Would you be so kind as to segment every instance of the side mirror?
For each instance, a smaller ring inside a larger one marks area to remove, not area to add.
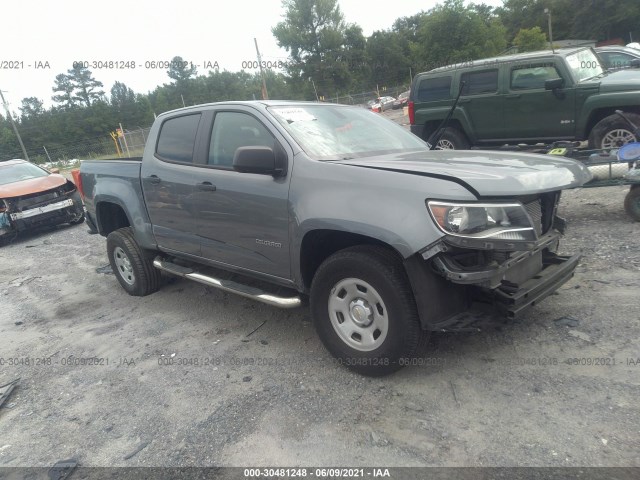
[[[49,171],[51,174],[58,174],[60,173],[60,169],[58,168],[53,168],[49,169]]]
[[[550,79],[546,80],[544,85],[546,90],[555,90],[563,88],[564,84],[564,79],[562,78],[553,78],[555,79]]]
[[[630,63],[630,67],[633,68],[640,68],[640,59],[633,59]]]
[[[276,173],[276,156],[272,148],[264,146],[245,146],[237,149],[234,155],[233,162],[233,169],[239,172],[245,173],[266,174],[272,175]]]

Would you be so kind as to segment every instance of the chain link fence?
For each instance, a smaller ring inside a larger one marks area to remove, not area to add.
[[[41,147],[28,149],[27,153],[30,161],[48,168],[58,168],[63,169],[76,168],[83,159],[115,159],[120,158],[142,156],[145,145],[149,135],[150,127],[138,127],[133,129],[125,130],[120,134],[117,130],[106,136],[98,138],[74,143],[45,145]],[[25,154],[20,150],[9,152],[3,152],[2,159],[23,158]]]

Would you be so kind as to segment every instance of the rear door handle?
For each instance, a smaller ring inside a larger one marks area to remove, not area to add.
[[[210,182],[201,182],[203,183],[196,184],[197,189],[203,191],[216,191],[216,186],[214,185]]]
[[[520,98],[521,96],[521,94],[510,94],[505,96],[507,97],[505,98]]]
[[[147,177],[147,180],[152,184],[158,184],[161,182],[161,178],[160,178],[156,175],[151,175]]]

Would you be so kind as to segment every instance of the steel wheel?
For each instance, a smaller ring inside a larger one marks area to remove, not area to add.
[[[608,131],[604,136],[602,140],[601,145],[603,149],[608,149],[619,148],[625,145],[636,141],[634,134],[630,131],[625,129],[620,128]]]
[[[142,249],[137,243],[129,226],[111,232],[107,238],[107,253],[111,267],[115,274],[116,278],[124,290],[131,295],[138,296],[145,296],[158,290],[161,282],[161,272],[153,266],[153,253]]]
[[[359,351],[372,351],[382,345],[388,332],[389,322],[387,310],[379,293],[370,285],[362,280],[354,278],[347,278],[337,283],[332,289],[328,302],[329,315],[332,325],[339,337],[349,346]]]
[[[368,245],[358,245],[338,251],[324,261],[314,275],[310,293],[310,304],[314,325],[324,345],[341,364],[364,375],[379,376],[388,374],[400,369],[416,350],[421,333],[418,315],[411,287],[400,256],[388,247]]]
[[[131,285],[135,285],[135,276],[131,262],[129,258],[126,254],[123,249],[119,247],[115,247],[113,254],[115,263],[120,276],[127,284]]]

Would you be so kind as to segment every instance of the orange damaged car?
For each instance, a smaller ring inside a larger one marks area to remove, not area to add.
[[[82,223],[85,217],[83,204],[75,184],[59,174],[50,172],[28,161],[16,159],[0,162],[0,244],[5,243],[13,239],[21,232],[47,226],[52,226],[65,223],[74,224]]]

